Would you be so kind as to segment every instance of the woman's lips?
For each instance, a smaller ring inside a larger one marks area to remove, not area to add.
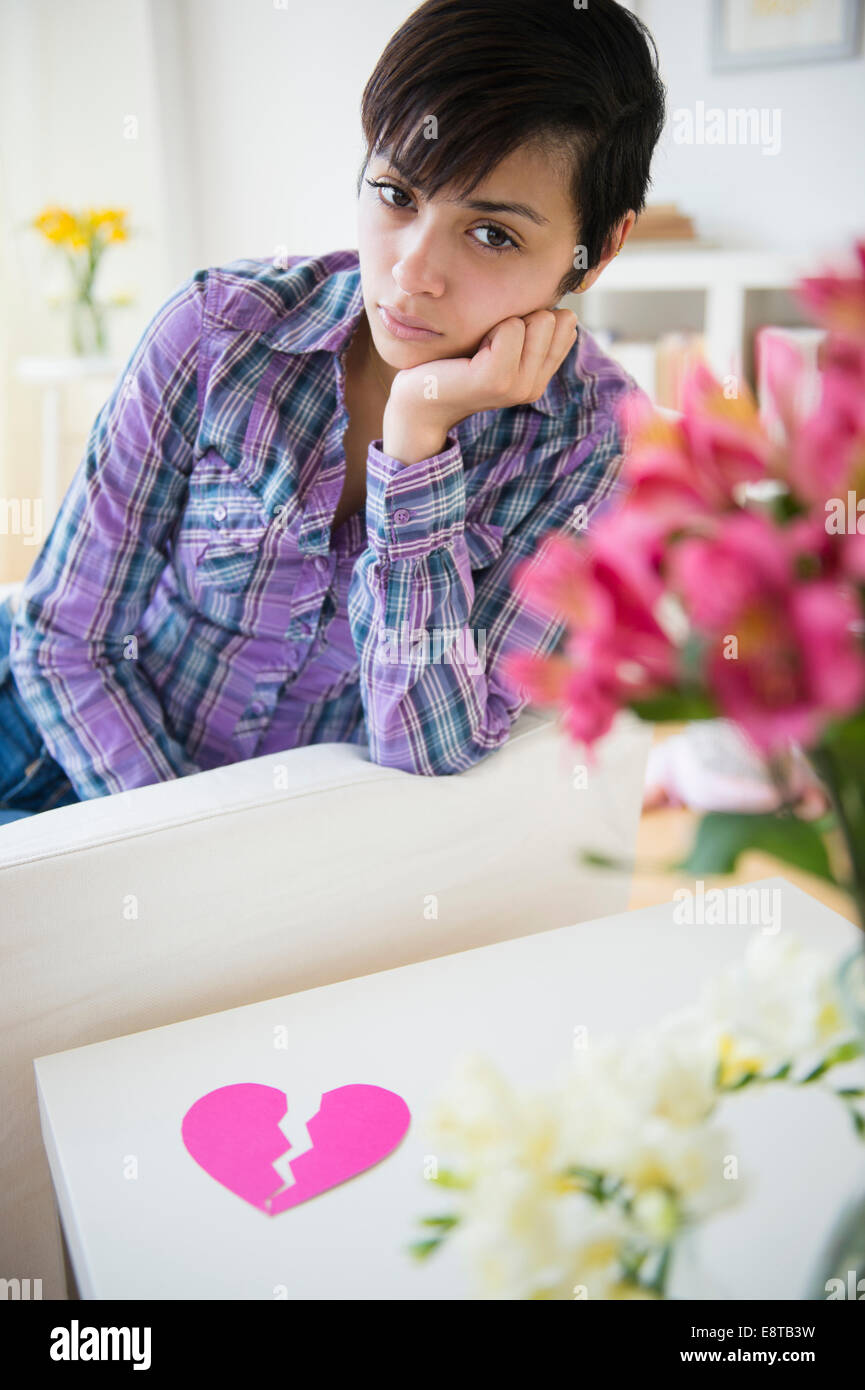
[[[410,341],[416,341],[427,340],[441,335],[436,331],[429,329],[408,326],[399,319],[395,317],[393,311],[388,310],[384,305],[379,304],[377,308],[381,319],[387,331],[397,338]]]

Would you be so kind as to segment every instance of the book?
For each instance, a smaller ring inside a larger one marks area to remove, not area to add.
[[[630,234],[629,241],[684,240],[694,240],[696,236],[693,220],[679,211],[675,203],[648,204],[638,217]]]

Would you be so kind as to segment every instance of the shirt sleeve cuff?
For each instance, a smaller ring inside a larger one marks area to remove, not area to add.
[[[424,556],[437,549],[450,545],[464,530],[466,497],[462,455],[456,436],[448,435],[445,449],[436,455],[405,465],[381,451],[382,440],[372,441],[368,449],[366,520],[370,543],[382,557],[405,558]]]

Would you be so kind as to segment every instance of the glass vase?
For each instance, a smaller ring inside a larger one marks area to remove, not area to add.
[[[104,308],[88,297],[82,297],[73,301],[71,315],[71,340],[73,353],[77,356],[105,356],[107,352],[107,339]]]

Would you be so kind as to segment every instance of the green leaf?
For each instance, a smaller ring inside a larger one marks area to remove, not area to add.
[[[440,1169],[437,1176],[431,1180],[435,1182],[440,1186],[457,1189],[467,1189],[471,1187],[471,1181],[458,1175],[454,1171],[446,1169]]]
[[[829,1067],[828,1063],[824,1059],[811,1070],[811,1071],[801,1078],[798,1084],[807,1084],[821,1077],[828,1071]]]
[[[812,1070],[802,1078],[799,1084],[806,1084],[822,1076],[832,1067],[840,1063],[854,1059],[862,1055],[863,1049],[863,1043],[858,1039],[850,1039],[836,1045]]]
[[[619,1261],[622,1272],[622,1281],[640,1288],[640,1272],[650,1252],[648,1248],[641,1249],[637,1248],[628,1249],[624,1247],[619,1251]]]
[[[865,1044],[859,1037],[844,1040],[837,1044],[827,1055],[828,1065],[833,1066],[846,1061],[853,1060],[862,1055],[865,1048]]]
[[[750,849],[760,850],[835,884],[825,843],[812,824],[792,817],[767,814],[757,815],[712,811],[702,817],[693,846],[687,858],[673,867],[694,876],[730,873],[734,871],[739,856]]]
[[[792,519],[805,513],[805,507],[788,491],[775,495],[771,500],[771,508],[776,522],[783,525]]]
[[[858,713],[852,716],[831,720],[824,728],[820,743],[848,756],[853,755],[865,755],[865,713]]]
[[[634,867],[633,861],[614,857],[603,853],[590,850],[583,850],[579,856],[581,862],[599,867],[632,871]]]
[[[649,722],[687,721],[704,718],[717,718],[719,713],[716,703],[710,696],[698,690],[660,692],[656,695],[630,701],[628,707],[642,719]]]
[[[582,1192],[598,1202],[603,1202],[607,1195],[604,1189],[605,1175],[599,1171],[572,1165],[563,1170],[562,1177],[573,1180],[574,1189]]]
[[[865,1138],[865,1116],[850,1106],[850,1113],[857,1135],[861,1138]]]
[[[759,1071],[752,1070],[744,1073],[735,1081],[727,1084],[720,1089],[726,1092],[730,1092],[735,1091],[744,1087],[757,1079],[762,1079]]]
[[[457,1215],[444,1215],[420,1218],[420,1224],[426,1226],[437,1227],[446,1231],[451,1229],[458,1224],[460,1217]]]
[[[570,1165],[563,1170],[565,1176],[577,1178],[594,1183],[599,1183],[604,1180],[605,1174],[600,1170],[596,1170],[582,1166],[574,1165]]]
[[[776,1081],[786,1079],[790,1072],[792,1067],[792,1061],[787,1061],[780,1066],[776,1071],[766,1074],[764,1078],[768,1081]]]
[[[423,1241],[414,1242],[408,1246],[408,1252],[417,1259],[425,1259],[442,1244],[441,1238],[433,1238]]]
[[[645,859],[640,860],[611,856],[604,853],[590,850],[577,851],[575,858],[578,863],[634,874],[667,874],[676,867],[668,861],[653,861]]]

